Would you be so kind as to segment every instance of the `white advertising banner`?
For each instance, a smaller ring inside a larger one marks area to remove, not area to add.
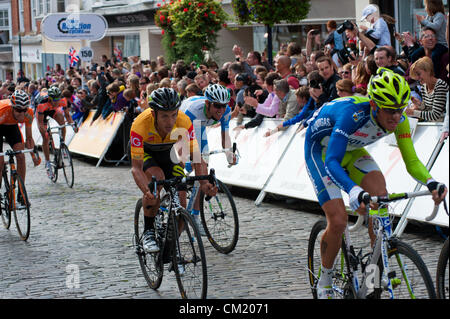
[[[232,120],[230,123],[230,133],[231,143],[236,142],[241,157],[240,157],[238,165],[228,168],[228,163],[224,154],[220,154],[214,155],[209,158],[209,167],[215,168],[217,176],[225,183],[255,189],[262,189],[269,176],[273,170],[295,131],[293,127],[283,132],[267,138],[262,135],[269,129],[274,129],[282,120],[264,120],[259,127],[235,131],[236,121]],[[220,127],[209,127],[207,132],[209,151],[222,149],[221,140],[221,131]]]

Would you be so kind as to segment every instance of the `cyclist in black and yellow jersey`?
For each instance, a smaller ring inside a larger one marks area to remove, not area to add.
[[[143,194],[144,222],[144,239],[143,244],[145,252],[158,252],[159,248],[155,241],[154,221],[159,205],[159,188],[157,199],[153,195],[148,186],[153,175],[158,180],[184,175],[183,167],[174,162],[171,157],[171,151],[175,143],[180,139],[185,142],[189,143],[190,157],[194,159],[194,153],[200,151],[195,137],[193,125],[189,117],[179,110],[181,102],[175,90],[168,88],[160,88],[151,93],[150,108],[141,113],[134,121],[132,125],[130,135],[132,170],[132,174],[137,185]],[[200,186],[203,192],[211,197],[217,193],[217,187],[202,179]],[[193,164],[196,175],[207,175],[207,165],[198,155],[199,162]],[[180,204],[186,208],[186,192],[180,189]]]

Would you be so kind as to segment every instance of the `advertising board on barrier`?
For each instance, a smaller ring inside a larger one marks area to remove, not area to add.
[[[41,24],[41,30],[45,37],[53,41],[78,41],[83,40],[96,41],[100,40],[105,36],[108,25],[106,20],[102,15],[91,13],[82,13],[77,12],[73,13],[56,13],[47,15],[43,20]]]
[[[238,136],[233,129],[237,125],[235,120],[230,121],[230,133],[232,141],[237,142],[237,147],[241,155],[238,165],[228,168],[225,156],[218,155],[210,158],[210,166],[215,168],[218,177],[225,183],[238,186],[259,189],[265,192],[313,201],[318,201],[307,172],[304,157],[304,146],[305,130],[296,134],[297,124],[282,133],[277,133],[268,138],[263,137],[264,132],[269,128],[274,128],[281,122],[273,119],[264,119],[260,127],[241,131]],[[389,136],[375,143],[365,147],[375,160],[386,178],[388,192],[408,192],[413,191],[417,183],[407,171],[398,147],[392,144],[392,140]],[[424,165],[427,164],[439,138],[441,125],[436,123],[418,123],[413,121],[412,125],[415,129],[413,141],[417,155]],[[449,173],[448,165],[449,155],[447,142],[431,171],[433,178],[449,186]],[[416,198],[407,218],[423,222],[432,211],[433,203],[430,197]],[[210,127],[208,131],[209,150],[221,149],[220,127]],[[402,214],[408,201],[404,200],[390,206],[390,213],[397,216]],[[429,223],[448,227],[449,223],[448,216],[440,209],[437,218]],[[348,196],[343,193],[343,200],[348,206]],[[291,136],[293,140],[289,143]]]
[[[112,112],[105,120],[101,116],[93,122],[92,121],[95,111],[91,111],[88,117],[79,128],[78,134],[75,134],[69,145],[69,151],[75,153],[100,159],[97,165],[99,165],[116,135],[118,130],[124,119],[124,112]]]
[[[285,149],[291,137],[295,132],[295,128],[291,128],[281,133],[276,137],[272,136],[268,138],[263,137],[264,133],[269,129],[274,129],[282,120],[263,121],[260,127],[235,131],[236,121],[232,120],[229,128],[231,142],[236,142],[240,155],[239,164],[228,168],[228,162],[223,154],[216,155],[209,157],[209,167],[215,168],[217,176],[225,183],[256,189],[262,189],[270,174],[277,164],[278,160]],[[221,131],[220,127],[208,127],[207,131],[209,150],[216,150],[222,148],[221,141]]]

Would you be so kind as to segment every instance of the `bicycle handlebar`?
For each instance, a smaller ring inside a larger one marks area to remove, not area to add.
[[[237,145],[235,141],[232,146],[233,147],[217,150],[211,151],[202,155],[205,157],[210,157],[208,156],[221,153],[225,153],[230,151],[237,157],[236,165],[239,158],[240,158],[240,154],[238,148],[237,150]],[[228,167],[235,165],[236,164],[229,164]]]
[[[209,175],[191,176],[177,176],[169,179],[161,180],[156,180],[156,176],[152,176],[152,180],[149,182],[148,186],[156,199],[157,193],[157,185],[168,186],[175,186],[179,184],[187,184],[195,181],[202,180],[209,180],[211,183],[216,184],[215,170],[211,167]]]
[[[390,194],[387,196],[371,196],[367,193],[363,193],[361,196],[360,201],[365,203],[367,206],[370,202],[375,203],[380,203],[380,204],[392,202],[399,200],[431,195],[431,192],[428,190],[424,190],[422,191],[401,193],[395,194],[397,193]],[[439,205],[434,205],[434,208],[431,214],[424,219],[427,221],[432,221],[436,216],[438,211]],[[442,195],[445,189],[445,184],[438,184],[438,195]],[[447,205],[444,199],[444,209],[448,215]]]
[[[425,218],[426,221],[430,221],[434,219],[438,213],[439,205],[435,205],[433,210],[431,214]],[[439,196],[441,196],[445,189],[445,185],[443,184],[439,184],[438,187],[438,192]],[[444,199],[444,208],[448,216],[448,213],[449,215],[446,203]]]
[[[48,126],[47,130],[50,131],[54,129],[61,129],[67,126],[77,127],[75,126],[78,126],[74,123],[66,123],[62,125],[51,126],[53,127]]]
[[[22,153],[30,153],[32,152],[36,154],[37,153],[37,149],[36,147],[33,149],[27,149],[15,151],[10,149],[4,152],[0,153],[0,157],[7,156],[15,156]]]

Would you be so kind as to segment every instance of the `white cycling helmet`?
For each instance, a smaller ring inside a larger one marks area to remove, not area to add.
[[[206,98],[210,101],[214,103],[225,104],[229,103],[231,97],[229,92],[228,89],[218,84],[211,84],[206,88],[205,93],[204,92]]]
[[[29,107],[30,105],[30,100],[29,95],[25,92],[21,90],[15,90],[13,94],[11,95],[10,99],[13,107],[19,109],[25,109]]]

